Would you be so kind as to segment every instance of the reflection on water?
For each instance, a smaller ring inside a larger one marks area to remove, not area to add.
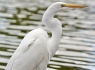
[[[64,11],[59,13],[57,13],[55,17],[59,18],[62,23],[63,31],[63,33],[60,46],[54,57],[53,57],[49,63],[48,68],[48,69],[55,70],[90,70],[94,70],[95,69],[94,65],[95,66],[95,30],[94,32],[95,26],[95,19],[94,21],[95,15],[94,5],[95,1],[93,0],[79,0],[75,2],[78,3],[90,5],[90,7],[85,9],[72,9],[68,11]],[[14,0],[10,1],[8,1],[4,0],[0,1],[0,70],[4,70],[7,63],[10,57],[16,49],[24,36],[25,36],[26,33],[36,28],[40,27],[44,29],[51,35],[50,31],[47,29],[46,28],[41,22],[42,15],[46,9],[50,4],[54,2],[54,0],[51,1],[51,0],[46,3],[45,0],[39,0],[41,1],[34,0],[36,1],[31,1],[27,0],[25,1],[19,0],[21,1]],[[62,0],[65,2],[73,3],[76,1],[74,0]],[[30,2],[32,3],[29,3]]]

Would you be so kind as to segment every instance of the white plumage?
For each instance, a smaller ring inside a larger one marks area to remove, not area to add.
[[[82,8],[83,8],[85,7],[81,5],[71,4],[66,4],[62,2],[55,2],[57,3],[53,3],[46,11],[43,16],[42,21],[49,30],[50,28],[51,33],[52,31],[52,36],[53,37],[49,38],[47,33],[43,29],[39,28],[29,32],[24,38],[21,42],[19,46],[10,59],[7,65],[5,70],[46,70],[48,62],[49,62],[50,58],[54,55],[57,50],[59,46],[60,41],[62,32],[61,22],[58,19],[54,18],[54,15],[59,11],[63,9],[63,7],[70,7],[79,8],[77,7]]]

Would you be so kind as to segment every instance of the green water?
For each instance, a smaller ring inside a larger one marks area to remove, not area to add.
[[[90,7],[83,9],[75,9],[65,10],[56,14],[55,17],[59,19],[62,23],[63,31],[61,42],[58,50],[53,58],[51,58],[51,60],[48,65],[48,68],[52,70],[94,70],[95,62],[95,24],[95,19],[94,21],[95,15],[95,4],[94,6],[95,1],[93,0],[60,0],[60,1],[62,1],[70,3],[78,3],[87,5]],[[47,0],[49,1],[41,0],[20,0],[12,0],[5,1],[7,0],[1,0],[0,3],[0,70],[4,70],[7,63],[9,59],[20,43],[22,39],[26,34],[29,31],[40,27],[44,29],[48,32],[49,36],[51,36],[51,34],[49,30],[41,23],[41,19],[43,14],[48,6],[54,2],[55,0]],[[56,0],[56,1],[59,1],[59,0]]]

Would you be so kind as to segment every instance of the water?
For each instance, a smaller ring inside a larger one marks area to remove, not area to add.
[[[51,58],[51,60],[48,65],[48,69],[55,70],[95,70],[95,30],[95,19],[94,21],[95,15],[95,4],[94,6],[95,1],[93,0],[59,0],[62,1],[70,3],[79,3],[87,5],[89,5],[89,7],[85,9],[74,9],[66,10],[62,12],[57,13],[55,17],[59,19],[62,23],[63,31],[61,42],[58,50],[53,58]],[[28,32],[39,27],[43,28],[44,29],[48,32],[49,35],[51,35],[50,31],[41,23],[41,19],[44,12],[49,5],[56,1],[60,1],[58,0],[47,0],[49,1],[41,0],[12,0],[5,1],[7,0],[1,0],[0,3],[0,70],[4,70],[7,63],[10,57],[16,49],[20,43],[22,39],[26,34]]]

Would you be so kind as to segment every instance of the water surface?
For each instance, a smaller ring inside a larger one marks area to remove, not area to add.
[[[61,42],[59,47],[58,50],[53,58],[51,58],[51,60],[48,65],[48,69],[55,70],[95,70],[94,67],[95,69],[95,19],[94,21],[95,15],[95,4],[94,6],[95,1],[93,0],[60,0],[61,1],[67,2],[70,3],[79,3],[87,5],[89,5],[89,7],[84,9],[75,9],[65,10],[62,12],[57,13],[55,16],[57,18],[62,22],[63,32]],[[32,30],[40,27],[46,30],[51,37],[51,34],[49,30],[41,23],[42,16],[48,6],[54,2],[59,0],[48,0],[49,1],[41,0],[12,0],[5,1],[7,0],[1,0],[0,3],[0,70],[4,70],[7,63],[9,59],[20,43],[23,38],[26,34],[28,32]]]

